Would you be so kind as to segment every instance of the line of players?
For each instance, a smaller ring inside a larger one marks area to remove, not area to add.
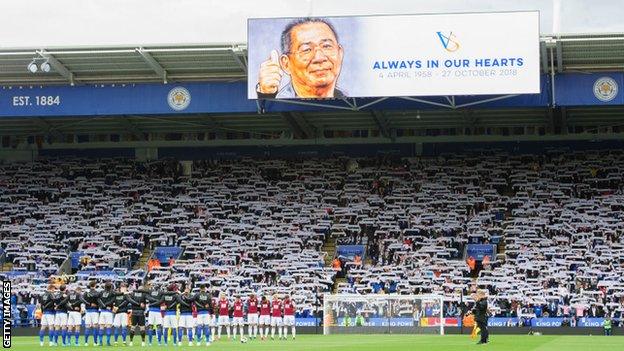
[[[126,284],[122,282],[116,291],[111,282],[105,282],[102,292],[96,289],[96,281],[91,281],[87,291],[82,293],[80,286],[69,292],[65,285],[49,284],[47,292],[40,297],[39,306],[42,311],[41,329],[39,334],[40,346],[44,346],[44,337],[47,329],[50,346],[59,345],[59,338],[62,345],[70,345],[73,335],[75,345],[79,345],[79,339],[83,314],[85,319],[84,346],[88,345],[90,336],[93,336],[93,345],[102,345],[106,336],[106,345],[111,346],[111,335],[117,345],[120,334],[125,346],[128,332],[128,314],[131,318],[129,332],[131,347],[137,328],[141,336],[141,345],[146,346],[146,331],[149,345],[152,345],[155,332],[158,344],[168,344],[169,332],[175,345],[181,345],[185,334],[190,347],[194,341],[199,347],[203,337],[207,347],[213,340],[217,328],[216,339],[220,339],[224,327],[228,339],[236,340],[238,326],[242,342],[244,339],[245,316],[247,317],[248,333],[250,339],[257,339],[258,333],[262,340],[268,339],[270,326],[271,339],[275,339],[275,332],[277,328],[279,339],[287,339],[289,326],[291,328],[293,341],[296,337],[295,318],[295,305],[287,294],[282,302],[276,294],[270,302],[265,295],[259,301],[252,293],[245,304],[238,295],[232,305],[223,293],[219,298],[213,298],[206,285],[202,285],[197,293],[191,295],[189,286],[180,294],[175,284],[170,285],[166,290],[152,289],[149,283],[144,287],[129,292]]]

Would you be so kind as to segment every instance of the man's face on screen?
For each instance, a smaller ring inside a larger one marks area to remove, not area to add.
[[[310,22],[295,26],[291,32],[291,44],[290,51],[287,55],[283,55],[281,61],[283,69],[290,74],[294,86],[306,86],[312,88],[320,88],[333,87],[340,72],[343,56],[343,49],[338,43],[336,37],[330,27],[324,23],[320,22]]]

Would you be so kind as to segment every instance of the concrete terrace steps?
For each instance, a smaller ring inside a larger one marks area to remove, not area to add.
[[[143,251],[141,256],[133,268],[134,269],[146,269],[148,260],[152,256],[153,250],[151,250],[146,246]]]
[[[336,294],[338,289],[338,286],[342,283],[347,283],[347,279],[345,278],[336,278],[332,289],[332,293]]]
[[[332,263],[333,258],[335,257],[336,249],[336,239],[332,237],[329,237],[324,243],[321,249],[322,251],[327,253],[324,260],[325,261],[325,265],[326,267],[330,267]]]
[[[13,264],[10,262],[4,262],[0,267],[0,272],[2,272],[11,271],[13,268]]]

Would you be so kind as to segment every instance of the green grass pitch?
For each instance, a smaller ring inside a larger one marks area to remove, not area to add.
[[[38,337],[13,337],[11,350],[22,351],[39,350],[43,351],[65,349],[78,349],[87,351],[98,350],[148,350],[152,349],[163,350],[197,350],[201,349],[214,350],[285,351],[385,351],[393,350],[400,351],[422,350],[427,351],[458,351],[477,350],[518,351],[597,351],[624,350],[624,337],[613,336],[609,337],[599,336],[558,336],[492,335],[490,344],[484,345],[479,345],[467,335],[448,335],[444,336],[418,335],[299,335],[296,340],[278,341],[268,341],[251,340],[245,344],[231,341],[218,341],[207,347],[203,345],[190,347],[185,344],[181,347],[165,346],[148,348],[140,346],[140,338],[135,337],[135,344],[132,348],[127,346],[79,347],[49,347],[46,340],[46,346],[40,348]],[[139,346],[136,345],[138,339]]]

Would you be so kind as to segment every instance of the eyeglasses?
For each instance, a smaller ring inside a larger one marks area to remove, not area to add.
[[[317,49],[321,51],[325,56],[332,57],[337,55],[338,49],[338,45],[332,42],[324,42],[320,45],[306,44],[300,46],[299,50],[295,51],[294,54],[300,59],[304,61],[310,61],[315,55]]]

